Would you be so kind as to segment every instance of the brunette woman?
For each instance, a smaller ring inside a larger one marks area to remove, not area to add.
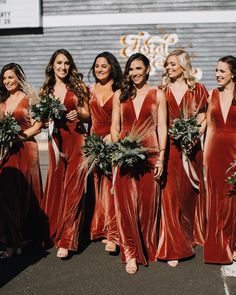
[[[22,245],[24,239],[40,238],[33,235],[33,233],[39,233],[40,230],[38,226],[42,216],[39,207],[42,197],[42,188],[40,171],[39,166],[39,156],[37,143],[34,138],[41,130],[42,123],[31,120],[29,113],[30,99],[23,91],[22,86],[26,81],[26,77],[21,66],[15,63],[11,63],[4,66],[1,71],[0,78],[0,87],[1,91],[0,106],[0,112],[2,116],[11,114],[21,128],[21,132],[0,162],[0,243],[4,245],[5,251],[0,255],[0,259],[10,258],[14,252],[20,254]]]
[[[122,77],[122,72],[119,64],[115,56],[109,52],[103,52],[97,55],[91,68],[91,70],[95,79],[96,83],[90,86],[90,109],[92,122],[91,133],[95,133],[97,135],[102,137],[104,141],[111,142],[111,137],[110,133],[112,110],[112,104],[114,92],[120,88]],[[105,251],[112,252],[116,252],[116,246],[118,243],[118,237],[115,213],[114,204],[114,198],[111,194],[112,183],[111,179],[111,175],[109,176],[102,175],[101,171],[97,170],[94,173],[94,178],[96,201],[94,213],[91,225],[91,239],[93,240],[101,238],[105,238],[106,244]]]
[[[218,87],[210,92],[209,101],[209,105],[207,113],[207,131],[204,152],[204,161],[206,170],[207,198],[207,236],[204,251],[204,259],[206,263],[228,264],[233,262],[236,258],[236,200],[235,196],[236,192],[235,185],[229,185],[226,180],[235,170],[235,168],[229,169],[236,158],[236,57],[232,56],[224,56],[218,60],[216,68],[216,78]]]
[[[120,91],[117,91],[114,97],[112,119],[111,133],[113,142],[123,138],[134,130],[139,134],[146,133],[146,137],[142,139],[142,144],[146,147],[152,149],[147,163],[135,166],[133,168],[124,170],[119,168],[114,181],[115,203],[116,214],[122,259],[122,263],[126,263],[126,272],[134,275],[137,271],[137,263],[147,265],[149,261],[153,261],[156,259],[157,241],[157,213],[159,194],[159,179],[162,174],[167,133],[166,122],[166,104],[165,97],[162,91],[151,87],[147,82],[149,76],[150,66],[148,58],[142,54],[137,53],[130,56],[125,66],[123,86]]]
[[[40,94],[42,96],[51,94],[65,106],[66,111],[62,119],[54,120],[54,130],[51,141],[49,141],[49,166],[44,197],[42,206],[49,219],[51,241],[52,240],[58,250],[57,257],[64,258],[68,256],[68,250],[76,251],[78,247],[78,239],[80,231],[83,207],[82,201],[84,190],[86,170],[80,167],[83,160],[82,146],[84,145],[84,136],[86,133],[84,122],[89,119],[88,96],[87,88],[82,81],[82,75],[78,71],[71,55],[66,49],[59,49],[54,52],[50,59],[45,72],[45,81]],[[59,161],[56,160],[59,155]]]

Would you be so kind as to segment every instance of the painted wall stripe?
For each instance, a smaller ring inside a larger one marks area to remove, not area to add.
[[[236,10],[231,11],[227,10],[223,11],[195,11],[173,12],[140,13],[129,13],[107,14],[91,14],[71,15],[43,16],[43,27],[47,28],[54,27],[93,26],[112,25],[142,24],[164,24],[175,23],[173,24],[182,23],[236,23]]]

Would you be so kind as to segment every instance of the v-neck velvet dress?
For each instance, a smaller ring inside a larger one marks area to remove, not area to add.
[[[150,89],[146,95],[137,119],[132,99],[121,103],[121,130],[120,137],[123,138],[132,130],[133,126],[142,132],[143,128],[148,130],[147,136],[143,141],[143,145],[147,147],[152,148],[153,156],[150,160],[150,167],[140,166],[136,167],[128,173],[122,172],[119,168],[115,179],[114,187],[115,199],[115,205],[119,238],[120,240],[120,247],[122,262],[126,263],[132,258],[136,258],[138,263],[145,265],[150,261],[156,260],[157,240],[157,212],[160,187],[158,182],[154,179],[154,165],[157,160],[159,152],[159,148],[157,132],[157,117],[158,103],[156,97],[157,89]]]
[[[0,163],[0,242],[14,249],[22,246],[22,238],[30,239],[34,238],[39,239],[41,234],[39,226],[40,226],[42,216],[39,205],[42,198],[42,186],[39,162],[38,146],[34,138],[14,144],[10,149],[9,153]],[[28,110],[29,106],[29,99],[25,96],[18,104],[13,112],[14,117],[20,126],[23,132],[32,126],[31,123]],[[0,106],[1,112],[5,112],[6,107],[5,103],[1,103]]]
[[[114,197],[111,193],[112,183],[112,177],[105,176],[100,172],[95,170],[94,173],[95,199],[96,197],[94,212],[90,231],[92,240],[104,237],[110,241],[118,244],[118,237],[116,219],[115,214],[114,201]],[[93,84],[90,88],[91,95],[90,104],[91,120],[92,118],[91,134],[95,134],[103,138],[110,133],[112,110],[112,102],[113,96],[108,99],[103,106],[100,105],[95,94]]]
[[[55,129],[53,136],[59,150],[64,155],[60,157],[58,165],[56,165],[55,156],[51,141],[49,141],[49,166],[45,190],[45,194],[43,199],[42,206],[48,218],[50,230],[50,238],[57,248],[61,247],[71,250],[76,251],[78,247],[78,242],[79,234],[81,230],[82,220],[83,204],[82,200],[84,193],[86,169],[81,169],[81,165],[83,161],[83,153],[82,148],[86,132],[83,122],[78,119],[74,121],[69,121],[65,117],[59,120],[55,120]],[[67,112],[77,109],[78,98],[72,91],[68,90],[65,97],[64,102]]]
[[[219,93],[218,89],[213,89],[211,101],[209,105],[210,111],[211,128],[209,134],[209,140],[206,149],[206,156],[205,160],[207,189],[207,236],[204,251],[204,259],[206,263],[214,263],[225,264],[232,263],[233,259],[232,256],[236,246],[236,197],[235,188],[227,184],[226,178],[232,174],[234,170],[231,170],[226,173],[231,164],[236,158],[236,106],[231,105],[225,122],[222,114],[219,97]]]
[[[188,156],[197,174],[199,181],[200,190],[198,191],[193,187],[184,169],[182,159],[182,152],[172,139],[168,138],[166,155],[167,167],[161,201],[161,217],[159,243],[158,247],[157,258],[165,260],[174,260],[192,256],[194,252],[193,247],[196,243],[203,244],[204,240],[204,233],[206,224],[205,215],[205,193],[203,175],[203,157],[200,142],[193,148],[192,153]],[[196,107],[202,109],[206,106],[208,94],[203,84],[197,83],[194,91],[187,90],[182,99],[179,106],[169,87],[165,92],[168,109],[168,126],[172,126],[172,121],[176,118],[180,118],[181,111],[186,107],[191,114],[192,107],[194,112]]]

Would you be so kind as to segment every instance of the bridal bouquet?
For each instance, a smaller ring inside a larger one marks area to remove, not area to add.
[[[171,128],[169,128],[168,132],[170,135],[179,146],[184,150],[186,154],[190,154],[192,149],[192,143],[199,140],[201,136],[199,129],[202,125],[197,122],[196,116],[194,115],[188,117],[184,117],[182,113],[180,118],[176,118],[173,120]]]
[[[234,160],[231,164],[231,165],[227,171],[225,172],[227,173],[231,170],[233,170],[233,173],[229,176],[226,178],[226,182],[230,185],[236,185],[236,160]]]
[[[95,167],[101,170],[103,174],[108,176],[111,175],[111,144],[106,143],[103,139],[95,134],[90,135],[92,136],[87,136],[85,139],[85,144],[82,148],[84,152],[85,158],[85,162],[84,160],[83,166],[88,166],[90,171]]]
[[[112,157],[112,164],[114,167],[119,166],[123,169],[128,168],[134,168],[137,163],[140,163],[140,161],[145,162],[149,156],[148,149],[142,145],[142,144],[139,139],[140,138],[136,138],[131,134],[127,135],[124,139],[120,139],[115,143],[111,145],[112,154],[111,159]]]
[[[52,119],[61,119],[65,111],[66,110],[64,105],[62,104],[61,103],[59,99],[55,99],[50,93],[49,95],[42,96],[39,101],[34,104],[31,104],[29,112],[30,112],[30,116],[37,121],[43,120],[43,119],[47,120],[51,118]]]
[[[150,121],[148,121],[143,124],[143,126],[134,126],[128,134],[122,139],[120,139],[116,142],[112,144],[111,149],[112,166],[117,167],[121,167],[121,169],[134,168],[138,164],[144,164],[148,159],[151,155],[153,148],[151,147],[145,147],[142,142],[147,138],[150,132]]]
[[[15,119],[11,114],[7,114],[7,115],[1,117],[0,120],[0,160],[2,160],[7,153],[10,147],[12,146],[15,139],[19,134],[21,130],[21,128]]]

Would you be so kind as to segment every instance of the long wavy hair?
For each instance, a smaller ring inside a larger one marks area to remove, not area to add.
[[[129,74],[130,67],[132,62],[135,60],[141,60],[144,64],[146,68],[150,67],[150,63],[148,58],[144,55],[140,53],[136,53],[132,55],[131,55],[127,61],[125,66],[124,75],[121,88],[120,100],[121,102],[125,101],[129,99],[134,99],[136,96],[137,92],[133,82]],[[146,76],[146,80],[148,80],[149,76],[149,72]]]
[[[166,69],[168,58],[172,56],[176,56],[183,71],[183,77],[190,90],[194,90],[197,82],[196,76],[195,78],[194,74],[196,73],[196,69],[193,68],[191,64],[190,56],[189,56],[188,52],[182,49],[177,49],[168,54],[168,55],[165,60],[164,65],[164,70],[162,76],[162,88],[164,91],[168,87],[171,80]]]
[[[89,82],[90,80],[90,78],[91,72],[97,84],[99,81],[96,76],[95,72],[95,68],[96,64],[98,58],[102,57],[105,58],[108,63],[111,67],[110,74],[110,80],[111,78],[114,82],[113,81],[112,88],[113,92],[114,92],[119,89],[120,89],[122,81],[122,77],[123,77],[121,68],[119,63],[117,59],[112,53],[106,51],[101,53],[96,56],[92,66],[89,71],[88,76]]]
[[[45,73],[45,80],[42,88],[40,92],[40,96],[46,95],[49,94],[53,94],[56,81],[54,72],[53,65],[57,56],[60,54],[64,55],[68,60],[70,65],[68,74],[65,78],[64,83],[66,84],[67,88],[71,90],[75,93],[78,98],[78,102],[80,106],[83,106],[84,102],[84,101],[88,100],[88,95],[87,88],[85,84],[82,80],[83,80],[83,74],[79,73],[76,66],[71,54],[65,49],[57,49],[52,55],[46,68]]]
[[[227,63],[229,67],[232,74],[232,80],[234,83],[234,88],[232,104],[235,105],[236,105],[236,57],[235,57],[231,55],[227,55],[229,56],[225,56],[219,59],[218,62],[220,62],[220,61],[224,63]]]
[[[8,63],[10,64],[6,64],[2,69],[0,75],[0,102],[5,102],[10,95],[10,93],[6,88],[3,83],[3,79],[4,73],[8,70],[12,70],[15,74],[19,82],[19,88],[22,92],[23,90],[21,87],[21,82],[26,82],[26,77],[24,72],[22,68],[19,64],[15,63]]]

